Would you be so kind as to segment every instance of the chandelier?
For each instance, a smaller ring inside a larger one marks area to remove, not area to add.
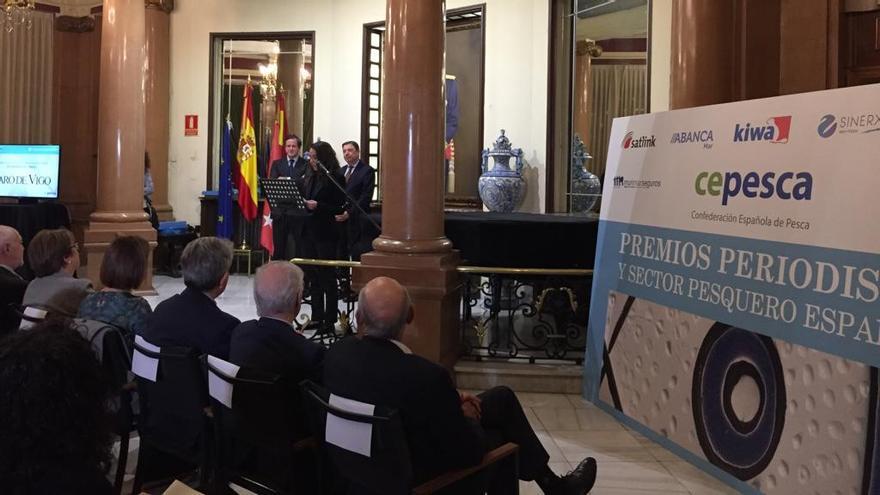
[[[259,84],[260,90],[263,97],[270,100],[274,100],[276,96],[277,86],[277,76],[278,68],[277,63],[273,62],[268,64],[258,64],[258,68],[262,78],[261,82]]]
[[[11,33],[17,25],[30,29],[32,25],[32,13],[35,9],[35,0],[0,0],[2,3],[2,12],[0,12],[0,19],[5,25],[5,29],[7,33]]]

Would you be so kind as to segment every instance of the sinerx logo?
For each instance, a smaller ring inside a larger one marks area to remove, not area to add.
[[[767,172],[760,176],[758,172],[749,172],[742,176],[739,172],[704,172],[699,173],[696,177],[694,185],[696,194],[700,195],[721,196],[721,205],[727,205],[729,200],[741,194],[747,198],[754,198],[759,197],[765,199],[776,197],[783,200],[810,200],[812,193],[812,177],[810,173],[804,172],[784,172],[777,175],[775,172]]]

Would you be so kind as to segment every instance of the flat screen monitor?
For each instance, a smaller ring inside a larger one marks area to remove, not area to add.
[[[12,145],[0,144],[0,197],[51,199],[58,198],[58,189],[60,145]]]

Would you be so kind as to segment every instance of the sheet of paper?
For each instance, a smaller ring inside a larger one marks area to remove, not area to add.
[[[209,392],[212,397],[227,407],[231,409],[232,405],[233,385],[215,374],[212,370],[209,369],[208,380]],[[240,367],[234,364],[210,355],[207,358],[209,364],[220,371],[224,374],[231,377],[236,377]]]
[[[372,425],[367,423],[361,423],[341,418],[328,412],[326,423],[326,430],[325,434],[326,442],[355,453],[370,457],[371,449]],[[349,412],[366,415],[373,415],[375,409],[374,405],[353,400],[331,394],[329,400],[330,405]]]
[[[135,348],[133,352],[132,368],[132,372],[136,375],[145,379],[156,382],[159,360],[142,354]],[[135,338],[135,343],[139,346],[153,352],[161,352],[161,348],[148,342],[140,336],[138,334]]]

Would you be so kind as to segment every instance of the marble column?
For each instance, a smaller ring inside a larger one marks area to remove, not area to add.
[[[89,224],[84,233],[84,245],[88,258],[87,275],[95,286],[100,287],[99,272],[103,255],[110,242],[119,235],[138,235],[155,246],[156,232],[150,225],[148,216],[143,210],[143,178],[145,139],[144,78],[145,12],[143,0],[104,0],[102,22],[98,132],[98,175],[96,197],[96,211],[91,214]],[[152,258],[149,258],[147,279],[141,288],[142,292],[152,292]]]
[[[152,201],[161,221],[173,219],[173,212],[168,200],[168,150],[169,142],[170,62],[170,13],[173,8],[173,2],[169,0],[145,0],[145,97],[145,148],[151,158],[151,173],[154,185]]]
[[[670,109],[676,109],[735,101],[736,68],[736,22],[737,16],[736,0],[673,0],[670,92]]]
[[[460,278],[455,270],[460,258],[444,234],[443,148],[444,144],[444,90],[445,0],[387,0],[384,74],[382,95],[383,107],[381,155],[382,159],[382,235],[373,242],[374,251],[362,256],[362,266],[354,270],[353,283],[357,288],[376,276],[389,275],[408,288],[415,304],[416,317],[404,335],[404,342],[419,354],[452,369],[459,355],[459,310]]]

